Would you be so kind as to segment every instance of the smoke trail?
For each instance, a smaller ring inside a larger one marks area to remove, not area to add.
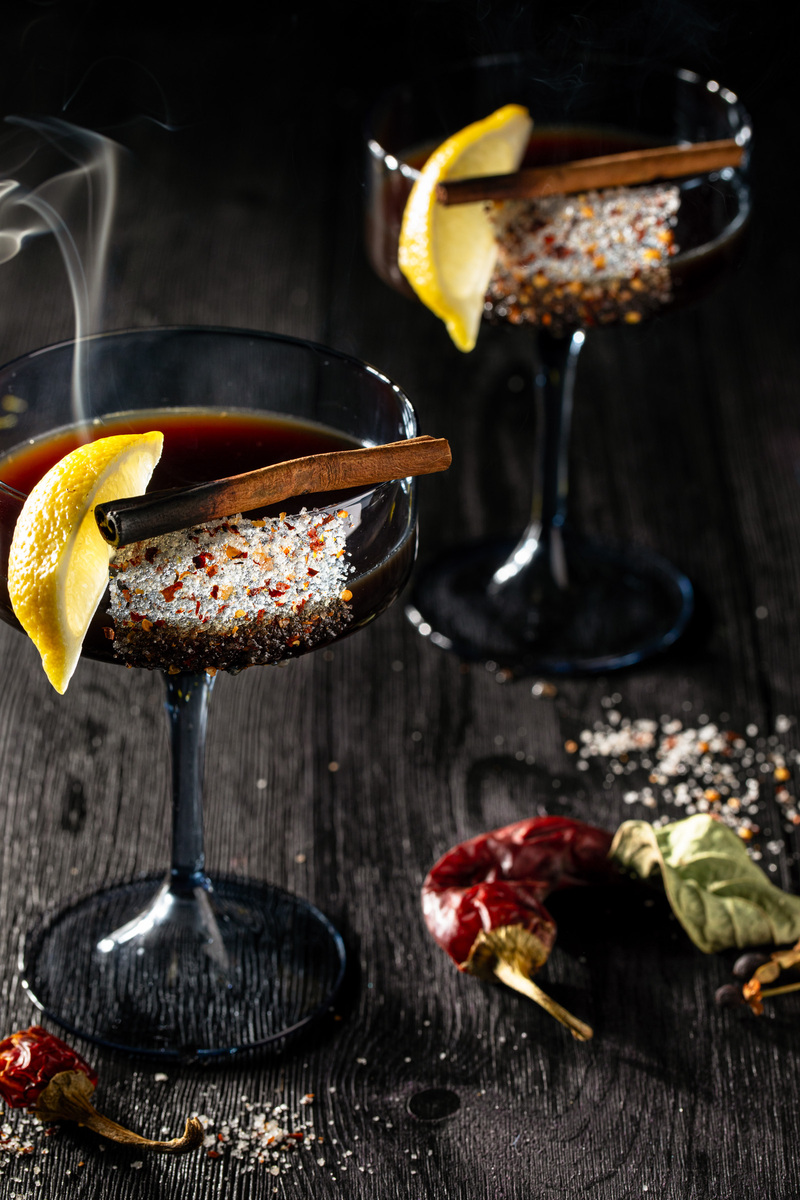
[[[76,347],[73,360],[72,393],[74,420],[81,420],[86,413],[88,378],[86,345],[79,340],[101,329],[108,249],[116,197],[120,146],[106,137],[56,118],[8,117],[6,122],[21,132],[0,153],[0,264],[14,257],[29,238],[50,232],[55,237],[66,269],[74,305]],[[59,166],[54,166],[48,147],[57,152]],[[15,156],[17,160],[12,166],[2,161]],[[74,165],[63,170],[64,157]]]

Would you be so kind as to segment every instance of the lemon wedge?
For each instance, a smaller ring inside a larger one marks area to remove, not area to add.
[[[428,159],[412,189],[404,211],[398,250],[398,264],[422,302],[443,320],[454,343],[462,351],[470,351],[475,345],[487,290],[498,254],[491,223],[483,202],[446,206],[436,201],[436,184],[449,180],[517,171],[529,139],[533,123],[526,108],[514,104],[502,107],[484,119],[470,125],[448,138]]]
[[[11,603],[18,620],[38,648],[46,675],[57,691],[63,694],[77,665],[86,631],[108,583],[108,565],[113,551],[99,533],[92,509],[103,501],[143,494],[161,454],[164,436],[158,432],[107,437],[85,444],[64,457],[42,478],[27,497],[14,531],[8,564],[8,586]]]

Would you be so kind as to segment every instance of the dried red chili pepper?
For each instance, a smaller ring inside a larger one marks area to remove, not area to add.
[[[607,831],[569,818],[539,817],[521,821],[476,837],[454,847],[437,862],[427,876],[422,889],[422,904],[426,925],[438,944],[451,956],[460,970],[484,978],[496,978],[529,996],[570,1029],[574,1037],[585,1041],[593,1035],[590,1027],[567,1012],[543,992],[530,978],[546,961],[556,938],[556,924],[542,902],[553,890],[609,881],[617,876],[608,856],[613,836]]]
[[[188,1118],[183,1136],[169,1141],[153,1141],[125,1129],[97,1112],[90,1103],[98,1078],[97,1073],[81,1056],[59,1038],[49,1033],[42,1027],[34,1025],[23,1031],[19,1031],[0,1041],[0,1094],[9,1106],[27,1108],[43,1121],[70,1120],[77,1122],[112,1140],[167,1153],[183,1153],[201,1145],[204,1138],[204,1128],[196,1118]]]
[[[40,1096],[56,1073],[66,1071],[78,1071],[83,1073],[95,1087],[98,1079],[97,1074],[81,1056],[58,1038],[50,1034],[41,1026],[31,1026],[28,1030],[15,1033],[0,1042],[0,1093],[9,1107],[35,1108]]]

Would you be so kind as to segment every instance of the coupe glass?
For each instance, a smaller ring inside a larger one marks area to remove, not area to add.
[[[238,878],[208,878],[204,865],[201,794],[207,709],[213,675],[164,672],[172,756],[172,862],[167,874],[118,884],[50,913],[27,938],[22,957],[23,984],[38,1007],[69,1031],[104,1045],[167,1057],[204,1057],[280,1043],[328,1009],[344,975],[344,942],[329,920],[310,903],[269,884]],[[84,415],[101,437],[112,414],[159,409],[167,420],[183,409],[221,410],[229,418],[245,411],[332,431],[352,444],[370,445],[416,436],[415,416],[403,392],[375,369],[343,354],[302,341],[266,334],[224,329],[180,328],[115,333],[86,339],[88,393]],[[348,633],[367,623],[395,599],[410,574],[416,547],[415,489],[411,480],[399,480],[328,500],[335,509],[346,505],[354,524],[345,548],[351,567]],[[9,451],[33,438],[46,440],[74,420],[70,397],[74,342],[33,352],[0,370],[0,395],[13,398],[0,431],[0,449],[8,473]],[[24,496],[0,481],[0,616],[13,625],[5,570],[10,539]],[[113,662],[112,642],[90,630],[83,653]],[[330,627],[318,645],[340,636],[343,630]],[[229,474],[220,450],[219,475]],[[287,659],[303,648],[286,646]]]
[[[680,251],[664,265],[668,284],[649,312],[627,308],[617,297],[631,294],[629,278],[611,280],[614,301],[602,311],[587,312],[550,289],[534,325],[538,362],[536,373],[538,461],[532,472],[533,501],[530,522],[521,537],[456,547],[428,565],[415,580],[407,613],[422,634],[471,661],[493,661],[515,673],[569,674],[623,668],[671,645],[684,629],[694,607],[691,583],[678,569],[648,550],[599,543],[575,530],[568,520],[568,452],[573,389],[579,354],[591,326],[620,321],[631,322],[702,295],[739,251],[751,204],[743,167],[682,179],[675,239]],[[650,145],[700,142],[732,137],[747,149],[751,134],[748,116],[733,93],[690,72],[647,63],[595,58],[555,68],[534,55],[517,54],[476,60],[389,92],[376,106],[367,128],[368,184],[366,235],[369,258],[376,272],[396,290],[414,297],[397,264],[397,245],[404,204],[427,153],[448,135],[510,102],[527,106],[536,124],[524,166],[571,159]],[[487,301],[487,318],[520,323],[513,304]]]

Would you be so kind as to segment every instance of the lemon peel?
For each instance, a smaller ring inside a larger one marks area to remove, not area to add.
[[[422,302],[443,320],[454,343],[461,351],[470,351],[476,343],[486,293],[496,261],[497,249],[492,227],[483,202],[446,206],[436,201],[436,185],[447,180],[513,172],[518,168],[528,142],[533,123],[526,108],[511,103],[452,135],[431,154],[414,184],[405,207],[398,246],[398,265]]]
[[[100,534],[92,511],[96,503],[143,493],[162,452],[163,435],[158,432],[109,436],[83,445],[58,461],[29,493],[15,527],[8,562],[8,588],[14,614],[39,651],[47,677],[58,692],[63,694],[75,669],[86,632],[108,583],[108,565],[113,551]]]

